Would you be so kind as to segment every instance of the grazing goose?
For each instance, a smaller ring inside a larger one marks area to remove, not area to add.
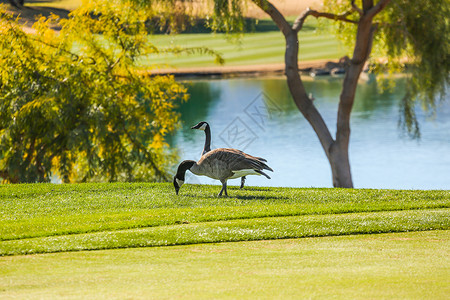
[[[200,122],[196,125],[190,128],[192,129],[203,130],[205,133],[205,143],[204,148],[202,154],[203,155],[210,151],[211,151],[210,144],[211,146],[211,132],[210,127],[208,123],[204,121]],[[242,176],[241,179],[241,183],[240,187],[241,189],[245,186],[246,176]],[[264,162],[266,162],[266,160],[261,158],[257,158],[260,160]]]
[[[195,175],[206,176],[215,179],[220,180],[222,184],[222,188],[218,196],[222,196],[223,191],[227,197],[227,180],[237,178],[248,175],[263,175],[269,179],[271,178],[262,171],[265,170],[274,171],[259,158],[252,156],[241,151],[234,149],[220,148],[208,152],[200,158],[198,162],[191,160],[186,160],[180,163],[173,182],[177,196],[179,191],[185,180],[185,174],[188,169]]]

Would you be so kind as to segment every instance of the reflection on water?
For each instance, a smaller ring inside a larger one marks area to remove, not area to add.
[[[275,171],[269,180],[262,176],[248,176],[247,185],[301,187],[331,187],[331,172],[327,159],[313,130],[294,105],[284,78],[206,80],[190,82],[189,90],[192,98],[180,107],[182,118],[182,127],[170,140],[171,146],[180,149],[180,159],[198,159],[203,149],[204,133],[189,128],[201,121],[209,121],[212,132],[212,148],[227,147],[238,148],[252,155],[264,157]],[[423,113],[419,113],[422,137],[420,141],[409,139],[398,127],[399,110],[398,103],[403,95],[404,87],[404,80],[396,79],[396,89],[389,91],[380,90],[373,78],[359,84],[352,116],[352,129],[350,149],[350,157],[354,183],[356,188],[431,189],[450,189],[450,101],[445,101],[438,109],[438,113],[431,119]],[[315,103],[333,134],[335,130],[337,105],[341,87],[342,78],[319,78],[305,83],[308,92],[312,94]],[[187,182],[195,183],[220,184],[206,177],[197,177],[193,175],[187,178]],[[239,185],[239,179],[229,181],[229,184]]]

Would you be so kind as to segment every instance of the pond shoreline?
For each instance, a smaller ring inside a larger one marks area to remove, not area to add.
[[[211,78],[218,77],[222,78],[235,77],[240,77],[264,75],[285,75],[285,63],[278,63],[276,64],[247,65],[241,66],[221,66],[190,68],[160,68],[147,71],[150,76],[163,75],[172,75],[178,78],[192,77],[195,78]],[[315,71],[319,73],[323,71],[329,73],[331,69],[330,65],[334,67],[340,65],[340,60],[317,60],[313,61],[299,62],[299,69],[301,73],[313,74]]]

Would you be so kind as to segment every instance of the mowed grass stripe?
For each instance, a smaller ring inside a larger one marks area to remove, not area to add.
[[[337,214],[347,213],[444,208],[450,208],[450,191],[406,191],[372,190],[319,189],[249,188],[241,191],[235,187],[229,187],[235,197],[221,198],[214,196],[218,186],[190,185],[184,186],[183,195],[175,196],[169,184],[88,184],[67,186],[37,185],[17,186],[2,198],[0,204],[0,240],[8,240],[116,230],[170,225],[186,222],[192,223],[267,217]]]
[[[242,241],[327,236],[334,236],[356,234],[365,234],[432,230],[450,230],[449,220],[450,212],[447,208],[439,210],[426,210],[347,214],[335,215],[285,217],[252,219],[165,226],[140,229],[52,237],[48,237],[0,242],[0,256],[12,255],[90,250],[161,246]]]
[[[0,240],[6,240],[45,236],[82,233],[167,225],[185,222],[207,222],[237,219],[318,214],[331,214],[359,212],[438,208],[450,208],[450,191],[411,191],[377,190],[325,189],[272,188],[246,187],[245,191],[230,185],[231,198],[216,198],[217,186],[203,185],[185,185],[180,196],[175,196],[172,184],[128,183],[116,183],[114,184],[87,184],[65,185],[42,184],[5,186],[0,186]]]
[[[279,32],[266,32],[264,33],[247,33],[237,37],[230,36],[228,37],[223,34],[190,34],[168,35],[154,35],[149,38],[150,42],[158,46],[179,45],[177,46],[191,47],[206,46],[209,44],[217,45],[217,47],[225,47],[229,49],[236,49],[242,46],[257,47],[257,44],[264,44],[268,45],[275,44],[286,44],[283,35]],[[312,33],[299,34],[299,38],[300,44],[313,43],[319,41],[327,41],[336,43],[340,43],[333,34],[323,33],[319,34],[310,32]]]
[[[324,204],[257,205],[237,207],[229,207],[223,206],[199,208],[179,208],[157,209],[112,214],[104,213],[77,215],[41,217],[30,220],[7,220],[0,222],[1,230],[1,240],[14,240],[39,237],[86,233],[128,229],[171,225],[185,223],[212,222],[216,221],[273,217],[315,215],[338,214],[346,213],[390,211],[439,208],[444,208],[448,206],[441,203],[415,204],[411,203],[405,206],[402,202],[396,205],[390,202],[382,202],[372,205],[343,203],[334,205]]]
[[[156,36],[152,37],[152,42],[161,47],[171,47],[175,46],[188,47],[205,47],[216,51],[222,55],[225,60],[225,65],[251,65],[265,63],[282,63],[284,60],[285,42],[283,37],[280,32],[267,32],[265,33],[255,33],[245,34],[240,38],[239,42],[232,42],[226,39],[225,34],[184,34],[173,36]],[[328,59],[334,59],[339,58],[346,54],[345,50],[333,35],[325,33],[319,34],[312,32],[307,32],[300,35],[300,49],[299,56],[301,60]],[[216,66],[212,57],[200,54],[184,55],[162,54],[158,55],[152,55],[141,58],[140,67],[150,66],[153,64],[163,64],[172,67],[197,67]]]

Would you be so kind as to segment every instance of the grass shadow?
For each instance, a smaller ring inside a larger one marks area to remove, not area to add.
[[[289,199],[289,197],[283,196],[270,196],[252,195],[236,195],[228,197],[231,198],[235,198],[241,200],[256,200],[260,201],[269,200],[271,201],[276,200],[285,200]]]
[[[290,197],[284,196],[276,196],[270,195],[272,196],[254,195],[243,195],[229,194],[229,196],[222,196],[220,197],[216,194],[210,195],[212,194],[201,194],[191,193],[187,192],[186,194],[181,194],[178,196],[194,198],[199,199],[197,198],[208,199],[226,199],[233,200],[231,199],[246,200],[268,201],[279,200],[288,200],[289,198]]]

